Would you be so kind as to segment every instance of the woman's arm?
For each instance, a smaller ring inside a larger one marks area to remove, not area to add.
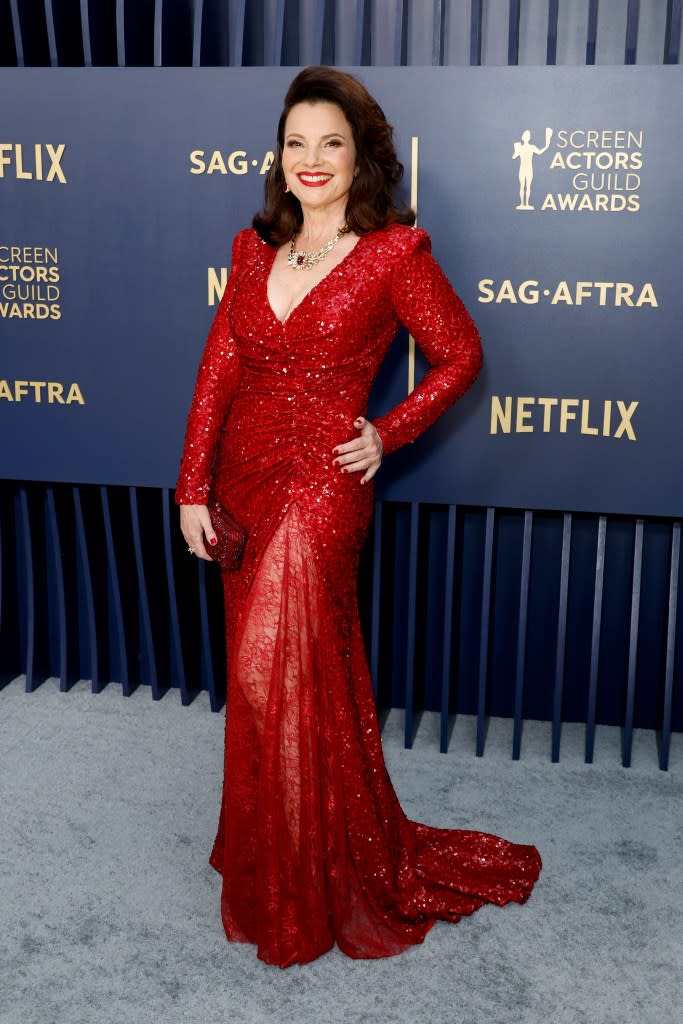
[[[194,393],[188,418],[175,498],[176,503],[182,505],[204,505],[207,501],[211,480],[212,467],[220,433],[239,380],[239,355],[230,331],[229,308],[236,282],[241,234],[237,234],[233,244],[231,273],[209,333],[198,371]]]
[[[418,245],[397,263],[392,286],[392,302],[397,316],[413,336],[430,364],[430,369],[412,392],[384,416],[372,422],[382,441],[385,455],[392,452],[416,437],[428,427],[474,383],[481,365],[482,355],[479,333],[471,317],[441,269],[431,255],[428,235],[420,231]]]

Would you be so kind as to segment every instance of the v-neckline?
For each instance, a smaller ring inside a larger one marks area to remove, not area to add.
[[[276,257],[279,250],[274,247],[272,258],[267,266],[265,276],[265,300],[269,311],[274,320],[282,327],[286,326],[290,319],[300,307],[306,303],[310,296],[343,266],[356,251],[366,234],[361,234],[354,245],[336,265],[329,270],[327,274],[314,284],[290,310],[284,319],[280,319],[273,308],[268,293],[268,285]]]

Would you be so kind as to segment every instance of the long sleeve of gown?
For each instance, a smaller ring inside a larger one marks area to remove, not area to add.
[[[213,463],[220,434],[233,396],[238,386],[240,372],[238,352],[230,328],[229,309],[236,282],[241,234],[237,234],[233,243],[231,273],[211,327],[200,364],[188,418],[175,497],[176,504],[205,504],[209,493]]]
[[[413,336],[430,364],[430,368],[422,380],[409,395],[382,417],[373,421],[383,443],[385,454],[389,454],[418,436],[428,427],[474,383],[481,365],[482,355],[479,334],[470,315],[431,253],[429,237],[420,231],[420,244],[396,265],[392,287],[392,301],[396,315]]]

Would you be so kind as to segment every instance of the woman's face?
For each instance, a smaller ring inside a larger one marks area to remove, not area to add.
[[[291,191],[302,204],[302,208],[321,209],[338,204],[344,209],[356,166],[356,151],[351,127],[341,109],[334,104],[326,102],[310,103],[296,104],[290,111],[285,122],[282,164],[285,181]]]

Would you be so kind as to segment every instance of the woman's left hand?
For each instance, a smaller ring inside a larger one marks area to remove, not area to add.
[[[342,472],[358,472],[365,471],[360,483],[365,484],[375,475],[380,466],[383,452],[383,446],[379,435],[373,424],[363,417],[358,417],[353,424],[360,432],[360,436],[344,444],[339,445],[333,449],[335,457],[333,464],[341,468]]]

